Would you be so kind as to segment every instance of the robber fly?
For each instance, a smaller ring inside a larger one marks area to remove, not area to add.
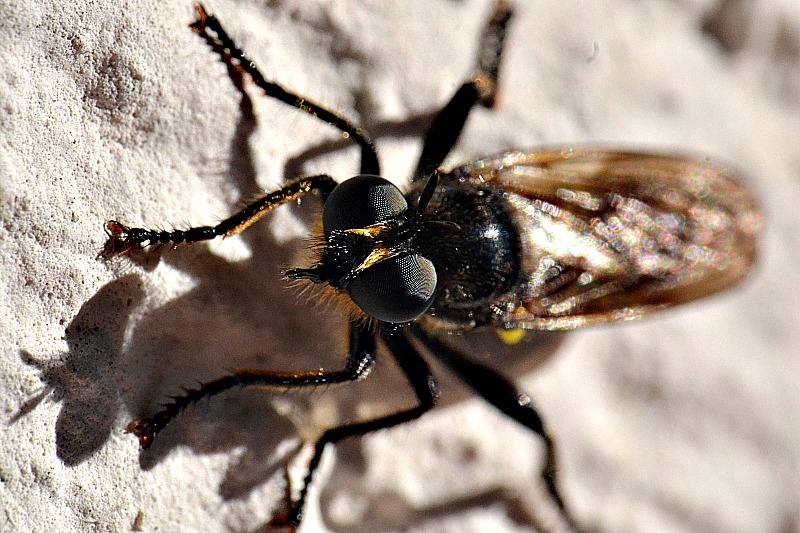
[[[201,399],[240,386],[298,387],[357,381],[365,377],[374,363],[377,339],[381,339],[398,363],[419,401],[417,406],[382,417],[328,429],[317,442],[299,497],[282,523],[300,524],[309,486],[327,444],[414,420],[435,405],[438,394],[433,376],[418,347],[439,360],[491,404],[540,436],[547,446],[542,478],[566,522],[577,529],[557,486],[555,446],[531,401],[503,376],[454,349],[442,333],[492,327],[501,333],[522,330],[566,330],[603,322],[629,320],[728,288],[741,280],[749,271],[756,257],[755,239],[762,220],[755,199],[730,169],[700,159],[596,149],[569,149],[506,153],[473,161],[447,172],[439,168],[456,141],[471,109],[477,105],[491,107],[495,98],[502,47],[511,13],[504,2],[499,2],[482,38],[476,74],[463,84],[431,124],[410,190],[405,194],[381,176],[376,151],[367,134],[342,117],[267,80],[225,32],[219,21],[197,5],[197,19],[191,26],[229,66],[250,77],[266,95],[311,114],[339,129],[361,146],[360,174],[339,184],[326,174],[302,178],[259,198],[220,224],[168,231],[133,228],[116,221],[107,222],[108,239],[100,255],[105,258],[122,255],[136,246],[185,244],[240,233],[274,208],[313,192],[323,200],[322,233],[316,240],[316,261],[309,266],[287,270],[284,277],[319,286],[348,302],[351,312],[349,348],[343,370],[286,372],[241,369],[186,392],[151,416],[135,420],[127,426],[145,448],[183,409]]]

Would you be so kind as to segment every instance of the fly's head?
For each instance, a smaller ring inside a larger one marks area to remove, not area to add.
[[[437,281],[437,275],[432,261],[419,253],[414,247],[415,238],[421,227],[418,214],[410,210],[407,200],[398,188],[379,176],[359,175],[340,184],[331,192],[325,203],[323,213],[323,242],[317,263],[310,268],[291,269],[285,273],[288,279],[305,279],[317,284],[325,283],[347,295],[365,315],[380,321],[391,323],[405,323],[415,319],[427,311],[434,299]]]

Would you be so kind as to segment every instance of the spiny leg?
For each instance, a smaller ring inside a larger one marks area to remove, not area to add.
[[[565,505],[557,485],[557,463],[555,443],[545,428],[541,418],[533,406],[529,397],[517,389],[513,383],[489,367],[471,360],[451,347],[416,326],[412,326],[411,333],[425,345],[435,357],[445,365],[467,385],[487,401],[508,416],[542,437],[546,450],[545,464],[542,470],[542,476],[550,496],[557,505],[564,519],[573,531],[580,531]]]
[[[464,126],[469,113],[476,104],[489,108],[493,107],[496,98],[500,61],[508,23],[513,13],[504,1],[500,0],[496,2],[495,11],[484,31],[479,47],[476,74],[460,87],[450,101],[436,116],[424,139],[423,148],[414,177],[418,179],[426,178],[438,169],[455,144]]]
[[[103,249],[98,256],[105,259],[125,254],[137,245],[172,244],[190,243],[212,239],[219,236],[230,236],[239,233],[254,223],[274,208],[278,206],[294,200],[312,191],[319,191],[324,201],[336,185],[335,181],[328,175],[319,175],[304,178],[285,186],[279,190],[261,196],[233,215],[214,226],[200,226],[182,230],[153,230],[141,228],[132,228],[114,220],[107,222],[106,227],[108,238]]]
[[[252,385],[287,388],[336,384],[357,381],[367,376],[374,362],[375,346],[375,336],[358,325],[352,324],[350,336],[350,351],[343,370],[328,372],[323,371],[279,372],[254,369],[234,369],[233,373],[202,384],[196,389],[185,389],[182,395],[172,397],[172,402],[163,406],[162,410],[149,417],[136,419],[129,423],[126,429],[137,436],[143,448],[148,448],[157,434],[173,420],[180,412],[203,398],[213,396],[235,387],[243,387]]]
[[[327,122],[355,140],[361,147],[361,174],[381,175],[375,146],[364,131],[351,123],[346,119],[311,101],[288,91],[278,84],[265,79],[253,61],[250,60],[228,35],[216,17],[208,14],[203,5],[197,4],[195,8],[197,13],[197,20],[189,26],[205,39],[229,66],[249,74],[257,86],[269,96]]]
[[[381,324],[381,336],[391,352],[416,394],[420,404],[412,408],[401,411],[373,420],[341,426],[326,431],[315,445],[314,455],[309,463],[308,470],[298,499],[288,519],[288,524],[295,527],[302,521],[309,486],[322,458],[326,445],[334,443],[346,438],[363,435],[367,433],[391,427],[414,420],[433,407],[439,396],[434,379],[427,364],[407,338],[403,330],[389,324]]]

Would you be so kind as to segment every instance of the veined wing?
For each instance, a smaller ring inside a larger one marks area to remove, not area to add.
[[[635,319],[651,311],[704,297],[734,285],[746,276],[756,259],[756,236],[763,220],[754,197],[731,169],[703,160],[673,156],[588,149],[511,152],[473,162],[453,170],[452,177],[479,185],[483,183],[501,187],[515,214],[522,237],[524,281],[521,290],[496,307],[495,324],[502,328],[549,329],[571,329],[594,323]]]

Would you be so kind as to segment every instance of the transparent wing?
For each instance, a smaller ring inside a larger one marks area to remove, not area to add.
[[[732,286],[745,277],[756,259],[756,236],[763,221],[756,200],[731,169],[703,160],[671,156],[587,149],[510,153],[479,160],[455,169],[449,176],[477,184],[489,184],[502,188],[515,213],[522,238],[524,283],[521,290],[496,307],[495,324],[502,328],[549,329],[571,329],[599,322],[635,319],[655,310],[697,299]]]

